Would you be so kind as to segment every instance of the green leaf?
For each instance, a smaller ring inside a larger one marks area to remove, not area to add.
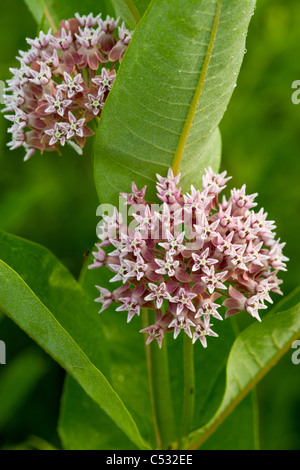
[[[43,0],[24,0],[24,1],[28,8],[30,12],[38,24],[40,23],[43,17],[44,13],[44,4]]]
[[[48,451],[55,450],[59,450],[52,445],[52,444],[37,436],[30,436],[26,442],[25,445],[29,446],[29,450],[44,450]]]
[[[95,342],[94,328],[101,326],[93,318],[91,304],[80,287],[64,267],[46,250],[38,246],[0,232],[0,258],[4,258],[11,260],[13,265],[19,265],[18,273],[1,260],[0,265],[0,308],[9,316],[58,362],[63,367],[72,375],[85,390],[134,442],[139,447],[145,448],[146,445],[141,437],[132,417],[117,394],[100,371],[100,367],[105,365],[103,361],[103,356],[97,349],[101,350],[101,344]],[[43,296],[52,307],[52,312],[32,290],[36,281],[38,291],[43,291]],[[89,328],[81,328],[87,320]],[[97,355],[96,361],[92,360]]]
[[[53,30],[58,27],[61,20],[65,19],[73,18],[76,13],[87,15],[91,13],[97,14],[102,13],[102,17],[106,17],[107,14],[114,15],[115,13],[110,0],[86,0],[83,2],[79,0],[24,0],[33,16],[39,25],[43,26],[43,29],[48,29],[50,25]],[[43,18],[45,18],[45,24],[43,24]]]
[[[58,261],[54,255],[42,246],[0,231],[0,258],[18,274],[47,308],[53,313],[58,321],[70,334],[93,362],[105,375],[109,376],[109,368],[107,364],[107,356],[105,352],[105,341],[99,318],[91,311],[95,305],[86,295],[81,287],[65,267]],[[85,323],[88,322],[89,330],[84,330]]]
[[[0,381],[0,428],[1,430],[19,409],[21,405],[25,402],[28,396],[35,388],[39,380],[47,371],[47,365],[45,360],[37,350],[30,348],[30,349],[20,352],[18,356],[13,359],[1,372]]]
[[[264,317],[262,323],[257,323],[253,324],[244,330],[236,339],[231,350],[227,363],[227,369],[226,373],[227,377],[225,393],[221,404],[215,415],[207,424],[190,435],[188,448],[193,449],[198,448],[215,430],[234,409],[248,393],[279,360],[289,349],[293,341],[300,337],[300,303],[286,311],[271,313]]]
[[[125,405],[130,412],[144,438],[154,446],[155,442],[153,420],[151,407],[144,340],[143,335],[138,332],[143,326],[140,318],[134,318],[130,323],[126,325],[126,313],[116,312],[114,305],[98,316],[99,305],[93,302],[93,313],[98,320],[104,330],[104,335],[106,339],[106,350],[110,367],[110,381],[113,387],[122,398]],[[89,398],[80,393],[73,380],[67,382],[62,403],[59,431],[65,448],[91,449],[92,444],[96,442],[96,449],[129,449],[128,442],[117,431],[115,426],[97,412],[95,405]],[[104,268],[101,273],[97,270],[87,270],[87,262],[81,276],[81,283],[85,291],[92,301],[97,295],[96,285],[111,288],[109,281],[111,273]],[[76,415],[71,411],[76,407]],[[70,430],[78,429],[76,433]],[[86,434],[79,430],[86,430]]]
[[[165,174],[170,166],[176,172],[180,169],[184,190],[192,183],[196,185],[200,182],[204,168],[210,165],[217,170],[220,159],[220,140],[217,127],[225,111],[235,86],[245,50],[245,41],[248,25],[255,6],[255,0],[184,0],[180,2],[165,0],[153,0],[138,25],[118,72],[116,81],[103,109],[95,145],[95,177],[97,190],[101,201],[116,203],[119,191],[128,191],[133,180],[139,187],[147,183],[154,198],[155,173]]]
[[[258,433],[258,424],[256,409],[256,401],[252,394],[247,395],[228,417],[204,443],[201,447],[201,450],[259,450]]]
[[[60,408],[60,415],[58,431],[65,450],[128,450],[137,448],[116,425],[84,391],[74,379],[68,375],[65,380],[63,396]]]
[[[59,450],[52,445],[52,444],[37,436],[31,436],[24,442],[12,445],[7,445],[2,448],[2,450],[47,450],[45,451],[57,450]]]
[[[144,13],[147,7],[151,0],[112,0],[116,11],[116,15],[121,17],[121,18],[125,23],[127,28],[134,29],[136,25],[140,20]]]

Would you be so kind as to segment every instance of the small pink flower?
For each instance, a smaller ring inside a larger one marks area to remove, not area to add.
[[[198,295],[190,292],[187,292],[185,288],[180,288],[178,292],[174,297],[170,299],[171,302],[176,304],[176,315],[180,315],[181,313],[185,308],[193,312],[197,311],[192,301],[196,296]]]
[[[161,349],[162,345],[162,342],[164,337],[165,331],[167,331],[168,326],[166,321],[164,321],[162,314],[160,310],[158,310],[156,314],[156,320],[155,324],[149,326],[139,331],[142,333],[146,333],[148,336],[146,340],[146,345],[149,345],[153,340],[157,340],[158,344]]]
[[[66,93],[68,98],[73,98],[73,96],[77,93],[83,92],[85,88],[81,85],[85,82],[81,74],[77,74],[74,78],[69,74],[65,71],[63,75],[64,79],[64,83],[60,85],[57,86],[57,89],[65,92]]]
[[[232,201],[238,208],[242,208],[249,209],[254,207],[258,204],[253,202],[255,198],[258,194],[256,193],[249,196],[245,195],[246,187],[244,184],[240,190],[233,189],[231,192],[231,197]]]
[[[116,72],[115,70],[111,71],[111,72],[104,67],[103,67],[101,71],[101,75],[96,77],[92,79],[92,82],[102,89],[106,91],[112,90],[111,89],[113,84],[116,76]]]
[[[40,31],[39,35],[35,40],[27,38],[26,40],[29,45],[36,49],[42,49],[47,47],[52,39],[52,32],[51,27],[48,31],[48,33],[46,34],[42,31]]]
[[[184,315],[180,315],[176,317],[175,317],[169,325],[169,328],[173,328],[174,330],[174,339],[176,339],[182,329],[191,339],[193,335],[192,336],[191,327],[195,327],[195,325],[190,318]]]
[[[178,260],[173,260],[172,256],[167,256],[165,260],[157,259],[156,257],[155,261],[159,268],[155,270],[156,273],[164,275],[168,275],[168,277],[172,277],[175,276],[176,271],[179,267],[180,263]]]
[[[112,301],[111,294],[109,290],[98,286],[96,286],[97,288],[100,292],[100,297],[94,300],[97,302],[103,303],[102,304],[102,306],[99,312],[100,313],[101,313],[111,305]]]
[[[52,137],[51,138],[49,142],[49,146],[55,145],[56,143],[60,143],[60,145],[64,146],[66,141],[66,134],[67,132],[65,127],[63,127],[61,123],[55,123],[54,128],[45,130],[45,134]]]
[[[65,113],[66,109],[72,102],[72,100],[70,100],[64,99],[63,94],[61,90],[58,90],[55,97],[47,94],[44,95],[46,99],[50,105],[45,109],[45,113],[48,114],[56,113],[63,117]]]
[[[112,48],[109,53],[109,60],[112,61],[120,60],[121,61],[131,40],[132,36],[132,32],[128,30],[125,26],[124,21],[121,26],[121,27],[118,28],[119,39],[120,38]]]
[[[218,337],[218,334],[217,334],[209,327],[214,326],[210,324],[208,319],[204,319],[203,321],[199,320],[197,324],[195,326],[193,334],[193,343],[194,343],[199,339],[204,348],[208,347],[207,346],[207,343],[206,336],[209,336]]]
[[[142,205],[140,209],[141,209],[141,214],[133,214],[134,219],[138,222],[139,225],[138,225],[137,229],[144,233],[147,232],[147,233],[152,231],[154,234],[157,221],[157,219],[156,215],[151,212],[151,210],[150,206],[146,205]]]
[[[206,267],[203,268],[203,270],[206,275],[202,277],[202,282],[206,285],[209,292],[211,294],[213,293],[215,289],[227,289],[227,287],[220,281],[226,276],[227,272],[228,271],[224,271],[219,273],[215,273],[215,269],[214,266],[210,266],[210,268]]]
[[[258,310],[261,309],[265,309],[268,307],[262,303],[261,298],[257,295],[255,296],[253,296],[247,299],[246,306],[246,311],[259,321],[261,321],[261,319],[258,313]]]
[[[96,17],[95,18],[91,12],[89,15],[84,15],[80,16],[79,13],[75,13],[75,17],[81,27],[89,27],[89,28],[93,27],[97,25],[101,17],[101,14]]]
[[[155,301],[155,305],[157,309],[160,309],[162,305],[164,300],[166,299],[170,300],[171,298],[170,294],[167,289],[166,285],[164,282],[159,285],[154,284],[149,282],[148,286],[151,291],[151,293],[146,296],[144,300],[147,301]]]
[[[197,221],[197,225],[194,225],[194,228],[198,235],[200,240],[203,242],[205,242],[212,239],[218,237],[217,228],[219,224],[219,220],[214,221],[216,222],[210,223],[207,219],[207,218],[203,212],[200,213],[199,221]]]
[[[207,247],[200,255],[196,253],[192,253],[192,257],[194,261],[194,263],[192,267],[192,271],[197,271],[206,267],[210,266],[219,262],[219,260],[212,258],[208,258],[209,252],[209,248]]]
[[[101,111],[104,105],[104,92],[100,87],[96,95],[88,94],[88,100],[85,105],[87,109],[91,110],[93,112],[94,116],[97,116]]]
[[[202,179],[202,185],[203,189],[208,189],[208,191],[213,193],[214,194],[218,194],[226,187],[226,183],[232,178],[230,177],[226,177],[227,172],[225,170],[223,173],[219,174],[215,174],[210,166],[206,171],[205,169],[205,174]]]
[[[83,137],[84,133],[83,132],[83,127],[85,124],[85,118],[80,118],[82,119],[77,120],[75,116],[69,111],[68,115],[69,119],[69,123],[65,123],[65,127],[67,130],[67,139],[70,139],[76,135],[80,137]]]
[[[189,213],[193,213],[193,211],[201,214],[202,210],[204,214],[204,212],[210,204],[214,196],[208,193],[208,190],[201,191],[197,190],[192,186],[191,187],[191,194],[188,194],[183,196],[184,200],[184,210]]]
[[[139,281],[143,278],[148,268],[148,266],[141,255],[138,252],[136,261],[125,260],[124,262],[127,269],[127,273],[125,277],[128,278],[135,278]]]
[[[59,33],[59,34],[52,36],[51,40],[51,44],[55,49],[60,50],[65,50],[69,49],[71,44],[73,40],[72,34],[70,30],[68,31],[64,28],[63,27]]]
[[[146,201],[144,199],[146,191],[147,186],[143,186],[142,190],[138,190],[138,189],[135,183],[132,183],[132,192],[128,194],[126,193],[120,193],[120,195],[126,199],[126,200],[125,204],[130,205],[137,205],[142,204]]]
[[[269,252],[269,261],[273,269],[278,270],[287,271],[285,262],[290,260],[286,257],[282,254],[282,250],[285,245],[285,243],[280,243],[280,239],[275,242],[272,245]]]
[[[200,317],[206,318],[213,317],[219,320],[223,320],[221,316],[218,312],[218,308],[220,308],[220,304],[214,302],[214,299],[215,300],[221,296],[221,295],[215,292],[210,296],[206,292],[201,295],[201,301],[200,299],[199,307],[195,315],[195,319],[198,318],[202,318]]]
[[[118,300],[122,302],[122,305],[115,310],[118,311],[127,311],[128,313],[127,322],[129,323],[135,314],[136,315],[140,316],[140,305],[139,305],[137,300],[133,297],[125,297]]]
[[[105,251],[102,248],[101,244],[96,244],[96,249],[97,247],[98,251],[92,253],[94,257],[94,263],[91,265],[89,265],[89,269],[92,269],[102,267],[106,257]]]
[[[31,70],[31,74],[33,78],[29,79],[30,82],[39,85],[47,85],[51,79],[52,77],[52,73],[50,67],[46,64],[42,62],[38,61],[37,63],[40,67],[40,71],[38,72],[34,70]]]
[[[180,253],[186,249],[186,247],[183,243],[185,232],[180,233],[177,237],[171,234],[171,232],[167,230],[166,233],[167,242],[162,242],[158,243],[158,245],[165,249],[169,256],[171,257]]]

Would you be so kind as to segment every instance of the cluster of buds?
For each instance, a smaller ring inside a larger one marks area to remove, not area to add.
[[[210,167],[202,178],[202,190],[196,190],[192,185],[190,193],[183,194],[179,185],[180,175],[174,176],[170,169],[166,178],[158,175],[157,194],[163,205],[148,205],[145,199],[146,186],[140,191],[133,182],[131,194],[121,193],[130,209],[129,225],[115,207],[110,215],[104,214],[99,226],[97,250],[93,253],[94,261],[90,268],[100,268],[105,265],[113,274],[111,281],[122,283],[112,292],[97,285],[101,296],[95,300],[102,304],[101,312],[115,302],[117,311],[126,311],[128,322],[143,309],[149,309],[155,312],[155,322],[140,331],[148,334],[147,345],[155,338],[161,348],[165,333],[173,332],[175,339],[182,330],[195,342],[199,339],[203,346],[207,346],[207,336],[218,336],[212,329],[212,319],[223,320],[221,313],[225,311],[225,318],[243,311],[260,321],[259,310],[268,308],[265,302],[273,303],[269,292],[281,294],[279,286],[282,282],[276,277],[279,270],[285,271],[287,258],[282,253],[283,243],[275,239],[275,224],[267,219],[267,214],[262,210],[254,212],[256,194],[246,195],[244,186],[239,190],[233,189],[228,200],[224,197],[221,202],[219,195],[230,178],[226,177],[226,172],[215,174]]]
[[[13,149],[23,146],[26,152],[24,160],[28,160],[38,149],[42,154],[45,150],[58,151],[67,142],[80,154],[88,137],[95,133],[87,124],[99,116],[116,75],[115,66],[122,58],[130,42],[132,35],[123,24],[118,27],[119,21],[109,17],[102,21],[101,14],[95,17],[91,14],[82,17],[77,13],[74,18],[61,22],[59,31],[52,34],[51,28],[46,35],[42,31],[36,39],[26,39],[31,47],[27,52],[19,51],[21,57],[17,57],[21,64],[19,68],[10,68],[14,78],[8,79],[4,97],[5,108],[2,112],[10,112],[5,117],[13,123],[9,130],[12,135],[12,139],[8,146]]]

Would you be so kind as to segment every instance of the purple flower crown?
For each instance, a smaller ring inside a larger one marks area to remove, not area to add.
[[[81,154],[87,138],[95,133],[87,124],[95,118],[99,117],[108,94],[113,84],[116,74],[114,69],[118,61],[121,61],[133,34],[127,30],[124,23],[118,27],[119,21],[109,17],[102,21],[101,14],[95,17],[91,14],[82,17],[77,13],[74,18],[61,22],[59,31],[52,34],[51,28],[46,35],[42,31],[36,39],[26,39],[31,47],[27,52],[19,51],[20,68],[10,68],[13,77],[7,81],[4,97],[5,107],[2,112],[12,113],[4,116],[13,123],[9,130],[13,137],[8,145],[12,150],[23,146],[26,152],[24,160],[28,160],[37,150],[59,151],[66,142]]]
[[[226,177],[226,172],[215,174],[210,167],[202,178],[202,192],[191,186],[191,192],[184,195],[179,187],[180,175],[174,176],[170,169],[166,178],[157,175],[157,196],[163,203],[159,210],[152,209],[145,199],[146,185],[141,191],[132,183],[132,194],[120,193],[131,207],[132,220],[128,227],[115,207],[111,216],[104,214],[99,235],[101,242],[96,245],[99,251],[93,253],[95,262],[88,268],[98,268],[104,265],[114,273],[111,281],[123,283],[112,292],[97,285],[101,296],[95,300],[103,305],[99,314],[114,302],[118,305],[115,311],[126,311],[128,322],[143,309],[149,309],[155,312],[155,322],[140,331],[148,334],[147,345],[155,338],[161,348],[165,333],[172,331],[175,339],[182,330],[195,341],[199,339],[203,346],[207,346],[206,336],[218,336],[211,328],[213,319],[223,320],[219,309],[225,306],[225,318],[245,310],[252,316],[260,321],[259,310],[267,308],[265,302],[273,303],[269,292],[282,294],[279,285],[283,282],[276,277],[279,270],[285,271],[287,258],[281,252],[285,244],[275,239],[274,222],[268,220],[265,211],[254,212],[256,194],[246,195],[245,188],[231,190],[230,198],[219,200],[219,195],[230,178]],[[110,247],[114,250],[106,254],[104,247]]]

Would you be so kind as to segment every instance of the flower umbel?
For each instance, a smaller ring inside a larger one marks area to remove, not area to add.
[[[74,18],[61,22],[59,31],[52,34],[51,28],[46,35],[42,31],[36,39],[26,39],[31,48],[27,52],[19,51],[20,68],[10,68],[13,75],[7,82],[4,97],[5,108],[3,112],[10,113],[4,116],[14,124],[8,130],[12,135],[12,140],[8,145],[12,150],[23,146],[26,152],[24,160],[28,160],[36,151],[60,151],[60,147],[68,143],[81,154],[87,138],[95,133],[89,126],[89,122],[99,117],[116,75],[115,66],[121,61],[130,41],[132,33],[127,31],[124,23],[119,27],[119,21],[109,17],[102,21],[101,14],[95,17],[91,14],[81,17],[77,12]]]
[[[216,175],[209,167],[202,180],[203,191],[191,187],[191,193],[184,195],[179,187],[180,175],[174,176],[170,169],[166,179],[158,175],[157,194],[163,203],[160,213],[152,209],[145,199],[146,187],[139,191],[136,185],[132,183],[132,194],[120,193],[131,207],[131,223],[127,226],[115,207],[111,217],[104,215],[100,239],[91,269],[105,265],[114,273],[111,282],[121,281],[122,285],[112,292],[100,287],[101,297],[95,300],[102,303],[101,312],[113,302],[120,305],[116,311],[127,311],[127,322],[140,313],[142,308],[154,311],[155,322],[140,331],[148,334],[147,344],[156,339],[161,348],[164,335],[172,331],[175,339],[183,331],[195,341],[199,340],[203,346],[207,347],[207,336],[218,336],[212,329],[214,319],[222,320],[221,307],[225,318],[245,310],[260,322],[259,310],[268,308],[265,302],[272,303],[270,292],[281,294],[279,286],[283,282],[276,277],[280,270],[285,271],[287,258],[283,255],[282,250],[285,244],[275,239],[274,223],[266,219],[267,215],[264,211],[254,212],[256,193],[247,197],[245,184],[240,190],[232,189],[229,200],[219,201],[219,196],[229,179],[224,172]],[[111,247],[112,251],[105,252],[104,247]]]

